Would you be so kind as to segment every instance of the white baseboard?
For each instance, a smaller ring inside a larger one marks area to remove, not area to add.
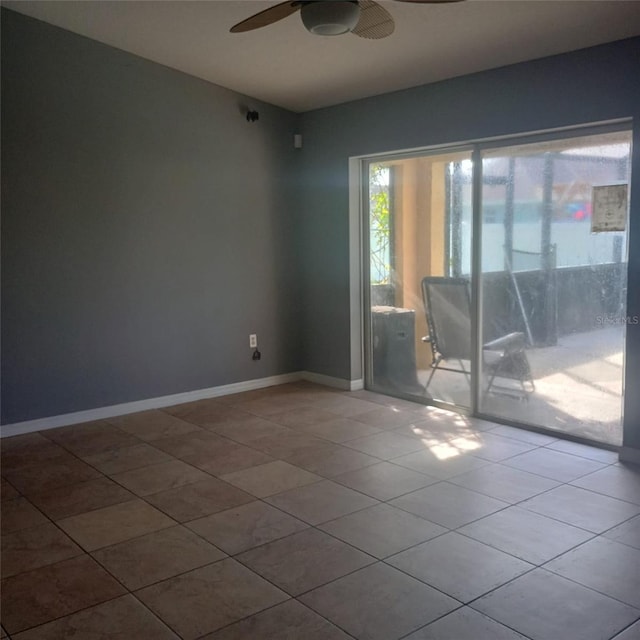
[[[137,412],[222,396],[303,380],[343,390],[356,390],[364,388],[362,380],[353,381],[304,371],[295,372],[181,393],[104,407],[4,425],[0,426],[0,437],[7,437],[76,424],[100,420]]]
[[[300,372],[284,374],[181,393],[126,403],[71,413],[5,425],[0,426],[1,437],[8,437],[43,430],[109,418],[152,409],[156,409],[203,399],[211,398],[293,382],[303,379]]]
[[[628,462],[640,465],[640,449],[635,448],[622,446],[619,451],[619,460],[622,462]]]
[[[364,384],[362,379],[356,380],[349,380],[312,372],[304,371],[300,373],[302,379],[311,382],[330,387],[348,391],[354,391],[364,389]]]

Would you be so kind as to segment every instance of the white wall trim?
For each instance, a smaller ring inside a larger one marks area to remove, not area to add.
[[[364,378],[363,327],[363,294],[364,290],[362,268],[363,260],[362,195],[363,191],[362,178],[362,161],[358,158],[349,158],[349,277],[350,313],[350,375],[357,380]]]
[[[628,462],[636,464],[640,464],[640,449],[635,448],[631,447],[626,447],[624,446],[620,448],[619,455],[619,460],[623,462]]]
[[[205,399],[217,397],[303,380],[343,390],[359,390],[363,388],[363,380],[348,380],[311,372],[299,371],[289,373],[192,391],[120,404],[4,425],[0,426],[0,437],[7,437],[76,424],[106,419],[127,414]]]
[[[0,426],[1,437],[6,437],[86,422],[94,421],[147,410],[161,408],[208,398],[212,398],[297,381],[303,378],[301,371],[285,374],[250,380],[214,387],[148,399],[49,417]]]
[[[350,380],[307,371],[303,371],[301,374],[301,379],[326,386],[348,391],[354,391],[364,389],[364,384],[362,379]]]

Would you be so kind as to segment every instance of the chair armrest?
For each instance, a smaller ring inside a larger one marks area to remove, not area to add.
[[[526,344],[523,332],[513,332],[492,341],[488,342],[483,345],[483,350],[498,351],[502,351],[511,352],[524,350]]]

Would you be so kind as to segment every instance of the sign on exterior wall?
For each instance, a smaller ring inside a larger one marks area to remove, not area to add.
[[[592,192],[592,220],[591,229],[592,233],[625,231],[626,227],[627,214],[628,188],[628,184],[619,184],[617,185],[594,186]]]

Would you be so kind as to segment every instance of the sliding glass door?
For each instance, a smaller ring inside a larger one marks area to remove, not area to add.
[[[471,150],[453,150],[446,153],[384,159],[370,162],[366,171],[368,211],[368,269],[369,387],[381,392],[404,397],[440,401],[467,408],[471,407],[471,333],[470,308],[466,299],[468,288],[464,286],[462,316],[458,316],[457,339],[464,336],[464,346],[453,354],[445,350],[446,360],[442,357],[449,328],[447,309],[437,304],[435,317],[424,304],[428,296],[438,296],[431,286],[438,279],[460,274],[470,267],[472,169]]]
[[[626,316],[627,187],[629,183],[631,132],[622,131],[482,150],[481,280],[483,360],[478,411],[491,416],[566,432],[592,440],[621,444],[623,365]],[[488,345],[504,335],[512,335],[510,342],[495,349]]]
[[[631,131],[592,130],[591,134],[521,140],[521,144],[481,144],[421,155],[381,157],[364,162],[366,214],[366,381],[368,388],[391,395],[436,404],[443,403],[491,418],[570,433],[591,440],[619,445],[621,434],[625,325],[635,320],[626,316],[627,187],[629,183]]]

